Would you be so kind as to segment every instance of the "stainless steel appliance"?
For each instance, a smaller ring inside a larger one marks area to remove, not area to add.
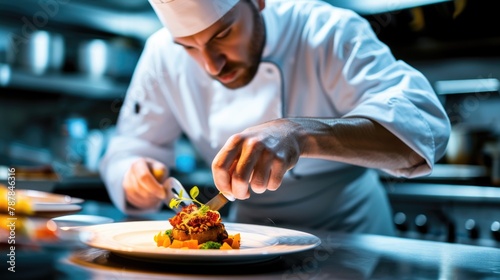
[[[500,188],[483,186],[408,182],[390,182],[386,182],[388,194],[394,211],[394,221],[399,236],[409,238],[475,245],[494,247],[500,247]]]

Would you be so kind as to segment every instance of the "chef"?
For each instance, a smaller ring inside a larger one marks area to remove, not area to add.
[[[167,178],[170,169],[175,167],[173,144],[180,135],[185,134],[204,160],[211,165],[215,187],[232,200],[228,221],[283,226],[298,226],[348,232],[358,232],[390,235],[394,233],[388,200],[378,176],[378,170],[400,177],[415,177],[430,174],[435,162],[444,154],[450,130],[449,120],[429,83],[423,75],[404,62],[395,59],[388,47],[379,41],[367,21],[351,11],[334,7],[323,1],[253,0],[149,0],[164,27],[148,39],[134,74],[118,119],[116,134],[110,143],[101,165],[101,173],[113,202],[123,212],[133,215],[160,209],[163,199],[172,196],[153,175],[153,170],[164,170]]]

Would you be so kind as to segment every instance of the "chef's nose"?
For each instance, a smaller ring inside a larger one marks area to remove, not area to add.
[[[219,74],[223,68],[226,62],[226,60],[223,54],[219,52],[209,49],[205,49],[202,53],[203,60],[204,66],[207,72],[211,75],[215,76]]]

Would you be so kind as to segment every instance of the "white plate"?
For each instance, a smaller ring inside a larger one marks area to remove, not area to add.
[[[115,220],[107,217],[91,215],[68,215],[56,217],[51,219],[57,227],[57,234],[60,240],[79,241],[79,237],[80,233],[78,229],[81,227],[95,225],[111,223]]]
[[[81,210],[82,206],[75,204],[54,204],[48,203],[50,204],[40,203],[34,203],[32,206],[32,210],[37,213],[51,212],[66,213],[73,213]]]
[[[83,207],[77,204],[84,203],[83,199],[73,197],[66,195],[55,194],[41,191],[21,189],[16,191],[18,195],[24,196],[29,198],[32,204],[32,209],[35,213],[40,214],[50,213],[67,214],[74,213],[80,211]]]
[[[318,237],[304,232],[281,228],[246,224],[224,223],[229,234],[241,233],[241,248],[234,250],[188,250],[157,247],[154,241],[154,235],[171,227],[167,221],[140,221],[138,222],[126,222],[85,227],[81,235],[83,242],[91,247],[108,250],[122,256],[147,261],[153,261],[198,264],[254,263],[273,259],[279,256],[311,249],[319,245],[321,241]]]
[[[60,227],[73,227],[86,226],[111,223],[115,220],[110,218],[101,216],[89,215],[65,215],[67,216],[62,216],[51,219],[53,221]]]
[[[81,203],[85,200],[79,198],[75,198],[70,196],[50,193],[41,191],[31,190],[20,189],[16,191],[18,195],[29,197],[32,202],[36,204],[76,204]]]

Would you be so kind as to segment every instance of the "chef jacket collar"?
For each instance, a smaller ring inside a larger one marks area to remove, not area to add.
[[[272,34],[276,34],[277,27],[277,23],[274,18],[269,15],[266,11],[266,7],[262,12],[262,16],[263,16],[266,35],[265,43],[262,55],[262,60],[267,60],[274,50],[275,50],[278,38],[277,37],[272,35]]]

